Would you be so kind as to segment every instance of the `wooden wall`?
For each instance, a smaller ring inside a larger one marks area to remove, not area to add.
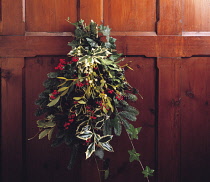
[[[127,56],[126,61],[135,71],[127,70],[126,75],[131,84],[139,89],[144,99],[134,104],[141,112],[135,126],[144,126],[138,141],[134,141],[138,151],[142,154],[142,161],[156,170],[155,176],[151,178],[150,182],[208,182],[210,167],[210,109],[209,105],[210,91],[210,25],[209,17],[210,13],[210,0],[204,0],[126,0],[6,0],[0,0],[0,56],[1,82],[1,133],[1,181],[6,182],[50,182],[63,181],[82,182],[99,181],[95,161],[91,159],[85,162],[83,153],[74,170],[69,172],[66,168],[70,153],[68,147],[50,148],[50,141],[35,139],[31,141],[26,140],[37,132],[34,113],[36,107],[34,103],[38,95],[43,89],[42,83],[46,78],[46,74],[53,70],[59,59],[65,57],[70,48],[66,43],[72,40],[72,33],[75,28],[64,20],[70,16],[72,23],[82,18],[86,21],[92,20],[109,25],[112,29],[112,34],[117,40],[117,50]],[[127,150],[131,148],[124,132],[121,137],[115,138],[113,142],[115,153],[105,155],[110,159],[110,176],[106,182],[146,181],[140,173],[138,163],[129,163]]]

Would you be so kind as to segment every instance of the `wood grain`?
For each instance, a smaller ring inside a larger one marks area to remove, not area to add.
[[[158,35],[181,35],[182,31],[182,0],[168,1],[170,0],[159,0],[159,6],[157,7],[159,11],[158,12],[159,16],[158,17],[159,20],[157,26],[157,31]]]
[[[52,0],[34,0],[32,1],[26,1],[26,31],[31,32],[59,32],[72,31],[74,28],[74,26],[69,24],[66,20],[69,16],[72,23],[77,21],[77,1],[75,0],[58,0],[60,1]]]
[[[210,58],[200,57],[192,57],[194,58],[183,59],[182,70],[182,89],[181,122],[181,134],[182,138],[181,143],[181,161],[182,181],[189,182],[198,182],[196,181],[209,182],[210,157],[209,155],[210,151],[210,117],[209,119],[210,107],[209,105],[210,101]]]
[[[210,13],[210,1],[208,0],[198,0],[200,1],[194,0],[184,0],[183,3],[183,25],[183,31],[193,31],[197,32],[204,31],[210,31],[210,23],[209,19]]]
[[[24,31],[25,25],[23,21],[23,13],[22,4],[22,0],[14,0],[16,1],[10,0],[1,0],[1,14],[2,12],[0,27],[0,35],[23,35],[24,33]]]
[[[181,108],[180,106],[182,101],[181,98],[180,86],[181,82],[181,59],[173,58],[158,58],[159,80],[159,84],[158,85],[159,89],[158,94],[158,105],[159,109],[158,114],[158,182],[179,182],[181,178],[180,174],[180,170],[181,160],[180,162],[181,152],[180,154],[181,146],[180,142],[181,140],[181,121],[180,123]]]
[[[103,22],[103,0],[80,0],[80,10],[79,8],[80,14],[80,19],[86,20],[84,21],[88,24],[92,19],[95,22],[99,23],[97,24],[102,24]]]
[[[22,160],[23,154],[22,147],[24,139],[22,133],[22,88],[23,84],[22,75],[22,69],[24,65],[24,58],[0,58],[1,70],[1,181],[5,182],[18,181],[23,181],[22,176],[23,165]]]
[[[104,3],[104,24],[109,25],[112,29],[114,31],[151,31],[155,32],[156,12],[156,4],[155,0],[149,0],[151,1],[144,0],[138,1],[140,0],[128,0],[130,1],[122,0],[114,0],[116,1],[109,0],[105,0]]]
[[[210,55],[209,49],[210,45],[210,36],[114,36],[117,40],[117,50],[125,55],[143,55],[147,57],[184,57],[199,56],[201,55],[206,56]],[[28,37],[20,36],[2,36],[0,39],[1,42],[0,47],[0,57],[33,57],[37,55],[66,55],[72,47],[67,46],[67,43],[72,40],[72,37],[58,36],[26,36]]]

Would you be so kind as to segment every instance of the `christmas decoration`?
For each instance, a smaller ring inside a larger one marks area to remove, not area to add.
[[[64,143],[71,148],[71,156],[68,168],[71,169],[75,160],[78,151],[80,147],[86,148],[85,154],[87,159],[93,155],[103,158],[104,151],[113,152],[114,150],[110,143],[114,135],[120,136],[122,131],[122,125],[126,130],[131,143],[133,139],[138,139],[138,134],[142,127],[136,128],[129,121],[136,121],[139,111],[134,107],[130,105],[127,101],[137,101],[138,90],[132,87],[125,78],[124,69],[117,64],[124,59],[120,59],[122,55],[117,53],[115,42],[117,40],[110,36],[110,27],[101,25],[99,26],[92,20],[88,26],[81,20],[72,24],[76,27],[74,40],[68,44],[73,49],[67,54],[68,58],[60,60],[59,64],[55,68],[56,71],[48,74],[48,78],[44,83],[45,90],[40,95],[36,103],[39,107],[36,112],[36,116],[45,115],[44,119],[38,120],[37,124],[40,129],[39,136],[39,140],[47,136],[50,141],[52,134],[56,127],[56,135],[52,145],[54,147]],[[137,153],[132,143],[133,149],[128,151],[130,155],[130,162],[135,160],[139,161],[143,169],[144,176],[147,177],[154,172],[148,166],[144,169],[139,158],[140,154]],[[101,37],[107,38],[102,42]]]

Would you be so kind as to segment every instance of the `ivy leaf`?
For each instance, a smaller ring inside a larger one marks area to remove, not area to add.
[[[140,154],[135,151],[135,149],[131,150],[128,150],[128,152],[130,155],[129,161],[132,162],[135,160],[139,161]]]
[[[104,171],[104,178],[105,180],[108,179],[109,175],[109,169],[108,169]]]
[[[87,159],[91,156],[94,151],[95,153],[95,143],[94,142],[90,144],[87,149],[85,153],[86,153],[86,159]]]
[[[87,38],[86,39],[92,48],[93,47],[98,47],[98,45],[93,39]]]
[[[56,103],[60,100],[60,96],[58,96],[58,97],[50,102],[47,106],[50,107],[54,106],[56,104],[58,104]]]
[[[134,128],[134,126],[130,124],[130,129],[129,127],[126,131],[129,133],[132,140],[134,139],[138,139],[138,135],[142,128],[143,127]]]
[[[149,169],[151,168],[147,166],[144,168],[146,169],[141,172],[144,174],[144,177],[153,176],[154,170],[153,169]]]

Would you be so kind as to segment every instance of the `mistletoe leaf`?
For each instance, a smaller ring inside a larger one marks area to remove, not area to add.
[[[70,87],[63,87],[59,89],[58,88],[58,92],[62,92],[68,89]]]
[[[58,96],[58,97],[50,102],[50,103],[46,106],[51,107],[57,104],[60,99],[60,96]]]
[[[90,144],[87,149],[85,153],[86,153],[86,159],[87,159],[91,156],[94,151],[95,153],[95,143],[94,142]]]
[[[144,168],[146,169],[141,172],[144,174],[144,177],[153,176],[154,170],[153,169],[149,169],[151,168],[147,166]]]
[[[54,127],[50,129],[48,133],[48,140],[51,140],[53,131],[54,131]]]
[[[50,130],[54,128],[50,128],[46,129],[39,134],[39,139],[41,139],[48,135],[48,134],[52,131]]]

